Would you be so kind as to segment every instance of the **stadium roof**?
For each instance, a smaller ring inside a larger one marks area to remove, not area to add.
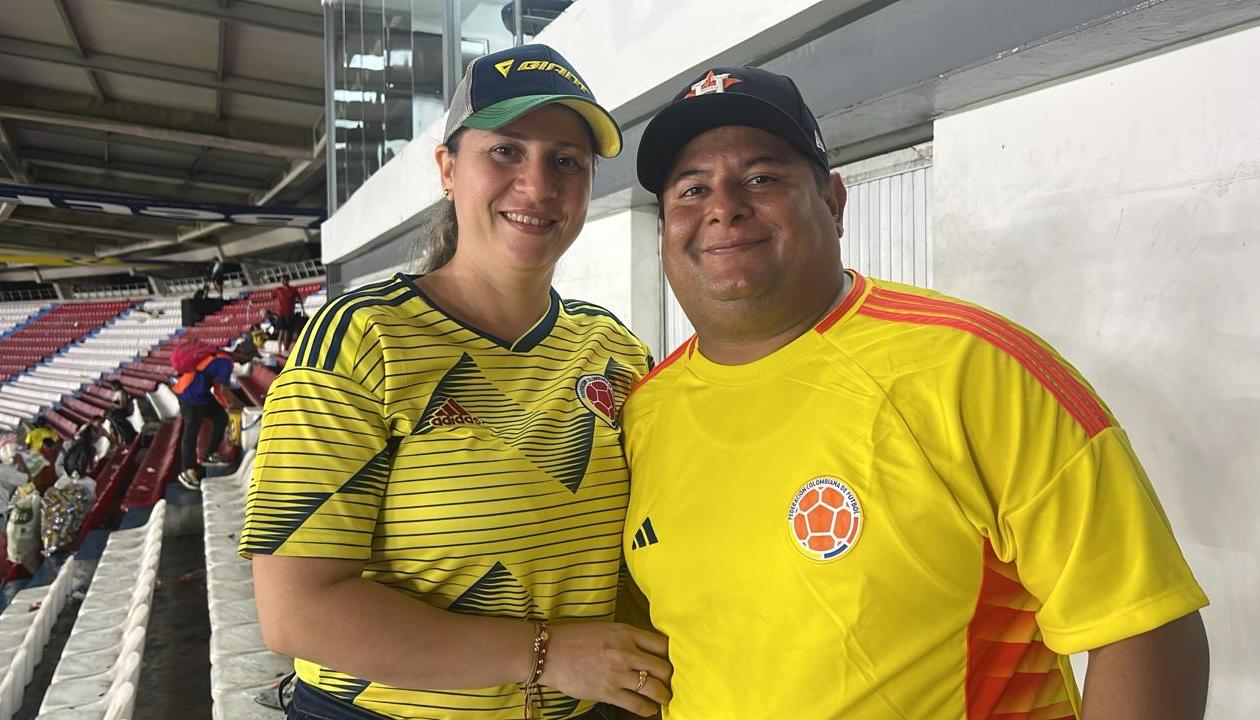
[[[105,192],[197,203],[273,206],[323,206],[325,198],[323,108],[323,21],[319,0],[21,0],[0,13],[0,184],[28,185],[65,191]],[[119,215],[0,203],[0,255],[9,261],[0,272],[0,282],[103,274],[90,258],[98,258],[130,268],[140,259],[203,263],[308,242],[309,232]],[[21,263],[22,255],[44,256]]]

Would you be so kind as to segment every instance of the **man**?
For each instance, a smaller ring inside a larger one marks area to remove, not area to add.
[[[228,420],[225,408],[233,407],[239,402],[229,390],[234,364],[246,363],[259,355],[257,349],[251,341],[243,340],[230,354],[220,352],[208,356],[199,361],[195,370],[181,375],[173,388],[178,396],[182,421],[180,448],[181,471],[177,477],[178,482],[187,489],[198,490],[205,475],[204,467],[198,459],[198,437],[203,423],[209,422],[211,427],[206,462],[216,463],[222,461],[216,452],[222,441]]]
[[[296,331],[297,316],[295,310],[295,304],[302,305],[304,311],[304,302],[299,292],[290,285],[290,278],[286,275],[281,277],[281,285],[273,290],[276,307],[276,326],[282,351],[287,353],[292,344]]]
[[[673,697],[664,718],[967,718],[1107,719],[1203,717],[1208,669],[1206,638],[1197,610],[1208,603],[1184,560],[1146,476],[1112,414],[1074,370],[1039,338],[989,311],[925,290],[869,279],[841,267],[838,226],[846,195],[839,179],[828,175],[826,150],[816,123],[791,79],[751,68],[713,68],[684,90],[648,125],[638,153],[638,179],[661,200],[663,223],[662,257],[667,277],[698,334],[666,359],[632,394],[622,416],[633,483],[624,541],[628,567],[650,605],[651,622],[669,637]],[[1082,707],[1067,655],[1090,652]]]

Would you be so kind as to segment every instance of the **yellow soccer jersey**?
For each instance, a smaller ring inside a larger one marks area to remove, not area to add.
[[[467,613],[539,620],[565,618],[607,620],[613,617],[628,480],[616,422],[622,401],[651,364],[647,349],[605,309],[552,295],[550,310],[537,326],[515,342],[502,341],[456,321],[425,297],[409,276],[400,275],[329,302],[308,322],[287,365],[269,391],[240,550],[245,556],[256,553],[366,561],[364,576],[441,608]],[[402,690],[356,678],[298,659],[296,669],[305,682],[369,710],[393,717],[508,719],[521,718],[524,698],[517,685],[452,692]],[[591,705],[546,690],[548,718],[568,718],[586,711]]]
[[[675,673],[667,720],[859,718],[1052,720],[1079,716],[1079,698],[1066,656],[1153,629],[1206,604],[1124,432],[1084,380],[1040,339],[990,312],[934,293],[854,276],[854,286],[841,306],[791,344],[754,363],[725,367],[707,360],[690,340],[634,390],[623,414],[633,487],[623,542],[630,572],[648,600],[654,626],[668,636]]]

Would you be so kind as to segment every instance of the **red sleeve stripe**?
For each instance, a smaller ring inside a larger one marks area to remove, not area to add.
[[[853,286],[840,305],[825,316],[815,327],[816,332],[823,334],[844,316],[862,296],[867,284],[866,278],[853,270],[851,274],[854,280]]]
[[[679,346],[651,371],[647,374],[631,389],[630,394],[632,394],[640,387],[646,383],[666,367],[674,362],[685,353],[690,356],[696,343],[696,336],[694,335]]]
[[[1091,437],[1112,425],[1111,420],[1091,392],[1078,380],[1048,351],[1025,331],[993,313],[955,301],[941,300],[880,289],[880,301],[904,309],[917,309],[949,315],[957,315],[972,321],[1004,339],[1005,343],[994,343],[1010,354],[1036,377],[1073,415]]]
[[[1091,392],[1078,380],[1046,349],[1024,331],[992,313],[960,303],[875,288],[860,313],[888,320],[953,327],[975,335],[1001,349],[1017,361],[1053,395],[1091,437],[1112,425],[1111,420]]]

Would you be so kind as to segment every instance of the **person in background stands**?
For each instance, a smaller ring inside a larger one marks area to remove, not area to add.
[[[283,353],[287,353],[291,347],[295,334],[297,319],[295,305],[299,305],[304,309],[304,301],[300,293],[290,285],[290,278],[286,275],[281,275],[281,285],[274,289],[273,294],[276,306],[276,324],[278,331],[278,339]]]
[[[59,433],[48,426],[47,420],[42,414],[34,419],[31,429],[27,433],[24,439],[25,444],[29,450],[37,452],[41,451],[46,440],[52,440],[60,444],[62,439]]]
[[[134,403],[130,395],[120,381],[115,379],[107,381],[110,393],[110,406],[106,411],[106,416],[121,441],[125,445],[130,445],[137,435],[136,430],[130,419],[134,411]]]
[[[262,348],[265,342],[270,339],[267,331],[263,329],[259,323],[256,323],[249,329],[247,337],[257,348]]]
[[[181,471],[177,477],[178,482],[187,489],[198,490],[205,474],[203,465],[198,458],[198,437],[203,424],[209,422],[211,427],[206,462],[216,463],[221,461],[218,452],[228,422],[227,409],[234,407],[238,402],[230,391],[234,364],[244,364],[258,356],[258,351],[251,341],[243,341],[230,353],[220,352],[202,361],[197,370],[182,375],[173,388],[178,396],[182,423],[180,446]]]

